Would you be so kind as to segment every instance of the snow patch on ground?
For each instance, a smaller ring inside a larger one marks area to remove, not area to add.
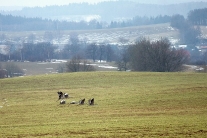
[[[97,66],[101,68],[113,69],[117,69],[117,67],[115,67],[107,65],[99,65],[101,66]]]

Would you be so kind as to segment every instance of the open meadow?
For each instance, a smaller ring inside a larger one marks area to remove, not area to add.
[[[207,73],[186,73],[181,72],[173,73],[126,72],[92,72],[82,73],[68,73],[44,75],[40,75],[12,78],[0,79],[0,138],[6,138],[25,137],[29,138],[36,137],[61,137],[66,138],[70,137],[75,138],[110,138],[161,137],[192,137],[203,138],[207,136]],[[60,105],[58,99],[57,91],[62,91],[68,93],[70,97],[66,100],[66,104]],[[84,105],[72,104],[68,104],[72,101],[78,101],[83,98],[87,98]],[[95,98],[95,105],[89,106],[86,101],[90,98]]]

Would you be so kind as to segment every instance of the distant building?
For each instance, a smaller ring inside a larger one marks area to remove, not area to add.
[[[8,54],[7,45],[0,45],[0,54],[7,55]]]
[[[187,48],[187,45],[178,45],[178,48],[183,48],[181,49]]]
[[[203,54],[203,53],[207,52],[207,46],[197,46],[198,50]]]

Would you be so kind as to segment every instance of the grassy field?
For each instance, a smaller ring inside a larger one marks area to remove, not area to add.
[[[92,72],[88,73],[72,73],[45,75],[29,76],[25,77],[2,79],[0,81],[0,138],[13,137],[65,137],[79,138],[83,137],[98,138],[107,138],[158,137],[191,137],[204,138],[207,134],[207,74],[199,73],[151,73],[145,72],[141,73],[135,72]],[[82,98],[95,98],[95,106],[83,105],[74,105],[68,104],[72,101],[78,101]],[[69,93],[70,98],[66,100],[66,105],[59,105],[57,91],[60,90]]]

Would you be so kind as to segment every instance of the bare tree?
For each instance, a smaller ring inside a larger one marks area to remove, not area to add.
[[[17,51],[18,52],[20,57],[20,61],[23,61],[23,44],[22,44],[18,46]]]
[[[92,62],[95,62],[97,54],[98,47],[97,46],[95,43],[91,43],[93,44],[89,44],[86,49],[86,55],[94,61]]]
[[[203,57],[204,63],[205,61],[204,71],[207,72],[207,50],[206,52],[204,52]]]
[[[166,72],[173,71],[178,71],[182,69],[182,65],[187,62],[189,58],[189,54],[184,50],[179,50],[171,49],[170,45],[169,40],[165,39],[162,39],[155,42],[149,42],[151,41],[144,39],[142,39],[134,45],[129,48],[129,52],[131,65],[133,70],[138,71],[146,71],[163,72],[168,71]]]
[[[80,70],[81,57],[79,56],[74,56],[71,60],[66,63],[67,71],[68,72],[79,72]]]
[[[11,77],[20,76],[22,76],[24,73],[22,69],[14,63],[10,62],[8,62],[7,64],[6,62],[5,68],[7,71],[7,75]]]
[[[144,38],[140,38],[136,43],[135,45],[130,46],[128,50],[129,50],[130,66],[131,64],[132,69],[138,71],[144,71],[149,70],[147,64],[148,66],[149,53],[148,55],[150,47],[151,46],[150,41]]]
[[[203,59],[205,63],[206,66],[207,64],[207,50],[205,53],[204,51],[203,58]]]
[[[67,72],[79,72],[83,71],[81,72],[86,71],[95,71],[95,68],[94,67],[90,65],[88,61],[82,59],[81,56],[77,55],[75,56],[71,59],[71,60],[66,63]]]
[[[8,59],[10,60],[11,59],[11,55],[12,47],[13,46],[11,42],[7,42],[5,47],[4,48],[5,52],[6,50],[6,55],[8,55]]]
[[[107,62],[111,62],[113,59],[114,55],[114,51],[109,44],[108,46],[107,44],[106,49],[106,58]]]
[[[199,27],[198,26],[196,27],[189,22],[189,20],[187,20],[183,17],[185,16],[179,15],[173,15],[171,19],[171,26],[178,29],[180,32],[180,36],[181,42],[185,43],[189,45],[193,45],[197,43],[199,41],[198,37],[200,36],[201,32]],[[192,13],[191,11],[190,13]]]
[[[129,64],[129,59],[130,55],[129,57],[129,52],[127,48],[126,48],[121,51],[123,51],[120,58],[116,63],[118,67],[118,70],[121,71],[127,71],[127,70],[129,67],[128,62]]]
[[[190,56],[190,55],[186,50],[180,49],[178,50],[174,50],[170,51],[168,55],[166,56],[168,56],[166,61],[166,65],[164,66],[166,66],[165,71],[171,72],[174,71],[178,71],[183,70],[183,66],[182,65],[186,63],[188,63]]]
[[[103,59],[105,55],[106,51],[106,46],[102,44],[103,45],[99,45],[98,50],[99,61],[101,62]]]
[[[72,32],[70,33],[70,37],[68,42],[69,43],[65,45],[64,49],[65,51],[64,52],[66,53],[66,57],[70,58],[80,54],[79,51],[80,53],[80,44],[79,40],[78,35],[76,32]]]

